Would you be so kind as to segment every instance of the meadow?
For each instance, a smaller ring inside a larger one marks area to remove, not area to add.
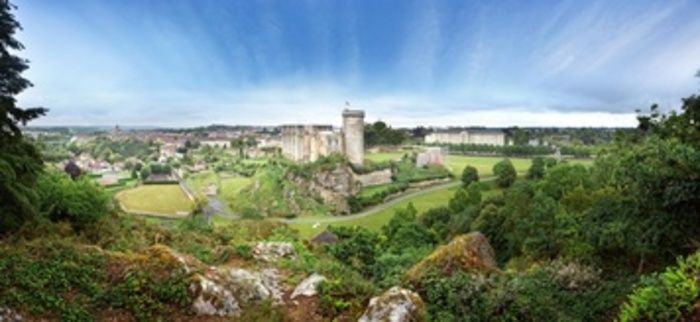
[[[115,196],[116,199],[127,212],[147,213],[152,215],[173,216],[183,213],[189,213],[193,207],[193,203],[177,184],[154,184],[152,185],[144,185],[134,188],[122,191]]]

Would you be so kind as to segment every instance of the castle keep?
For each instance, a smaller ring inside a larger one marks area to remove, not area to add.
[[[364,111],[360,110],[351,110],[345,109],[342,114],[343,120],[341,129],[335,129],[330,125],[285,125],[281,126],[282,138],[282,153],[289,159],[299,162],[311,162],[316,161],[319,157],[328,155],[332,153],[339,153],[345,155],[351,163],[358,165],[362,165],[364,158]]]

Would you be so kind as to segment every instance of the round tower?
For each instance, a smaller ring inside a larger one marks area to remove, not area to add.
[[[357,165],[362,165],[364,160],[364,111],[360,110],[353,110],[345,109],[342,114],[343,118],[343,139],[344,153],[352,164]]]

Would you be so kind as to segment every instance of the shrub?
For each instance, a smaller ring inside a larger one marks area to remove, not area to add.
[[[512,163],[509,159],[504,159],[493,166],[493,172],[496,176],[496,183],[499,187],[504,188],[510,187],[515,181],[517,174],[515,169]]]
[[[541,157],[537,157],[532,160],[532,162],[530,168],[528,169],[527,176],[525,176],[529,179],[534,179],[534,180],[543,178],[544,177],[545,171],[545,162],[543,158]]]
[[[478,172],[476,168],[472,166],[466,166],[463,171],[462,173],[461,180],[464,187],[468,187],[471,183],[479,181],[479,177]]]
[[[65,221],[69,222],[77,229],[82,229],[87,225],[96,222],[109,211],[110,203],[109,196],[95,183],[90,179],[86,177],[81,177],[75,181],[62,172],[54,171],[48,171],[39,177],[37,184],[37,191],[39,198],[39,210],[52,221]]]
[[[681,320],[683,314],[688,312],[700,298],[700,287],[697,282],[700,277],[700,252],[697,252],[686,259],[679,259],[677,266],[669,267],[661,274],[654,274],[644,277],[622,306],[619,316],[620,321],[642,321]]]

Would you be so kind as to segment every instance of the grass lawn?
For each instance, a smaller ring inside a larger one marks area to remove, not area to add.
[[[190,212],[193,206],[192,202],[177,184],[155,184],[153,185],[144,185],[131,189],[122,191],[116,195],[117,201],[124,207],[129,210],[141,212],[153,213],[155,215],[176,215],[180,212]]]
[[[219,191],[219,195],[223,198],[227,200],[233,200],[239,191],[248,185],[252,182],[252,178],[242,177],[231,177],[229,178],[222,178],[220,181]]]
[[[218,184],[219,181],[218,176],[215,172],[211,171],[204,171],[199,173],[189,175],[186,179],[188,186],[192,189],[195,194],[202,193],[202,189],[203,189],[212,184]]]
[[[475,167],[477,169],[480,178],[488,177],[493,175],[492,169],[494,165],[506,157],[474,156],[470,156],[448,155],[446,160],[448,168],[458,177],[460,176],[464,168],[468,165]],[[518,173],[522,173],[526,172],[530,165],[532,159],[522,158],[509,158],[513,164]]]
[[[370,160],[376,162],[386,161],[399,159],[404,155],[410,152],[380,152],[376,153],[369,153],[365,154],[365,159]]]

